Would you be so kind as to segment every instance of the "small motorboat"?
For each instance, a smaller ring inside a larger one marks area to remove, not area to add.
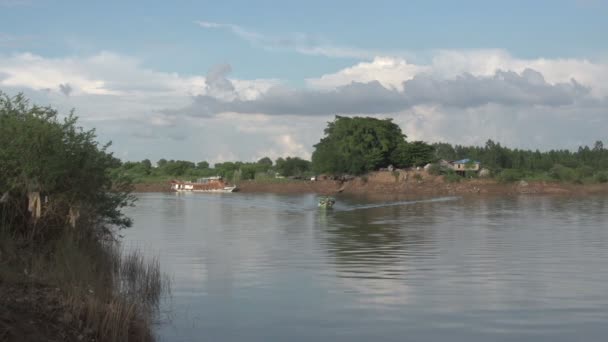
[[[319,201],[318,206],[320,208],[328,209],[332,208],[335,203],[335,199],[331,197],[327,197],[327,196],[325,197],[321,197]]]

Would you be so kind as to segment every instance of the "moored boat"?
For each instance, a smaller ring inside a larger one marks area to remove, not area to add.
[[[196,182],[190,182],[175,180],[171,180],[171,190],[178,192],[200,192],[221,193],[225,193],[234,192],[237,188],[236,186],[227,184],[223,180],[221,176],[217,176],[213,177],[207,177],[198,179]]]

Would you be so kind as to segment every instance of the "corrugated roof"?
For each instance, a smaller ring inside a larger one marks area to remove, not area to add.
[[[466,164],[472,161],[470,160],[472,159],[467,158],[460,160],[452,162],[455,164]],[[477,164],[481,164],[480,163],[479,161],[473,161],[473,163]]]

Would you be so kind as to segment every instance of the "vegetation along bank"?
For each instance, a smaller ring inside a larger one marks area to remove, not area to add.
[[[125,254],[119,246],[117,231],[130,226],[131,220],[122,213],[121,208],[134,204],[129,179],[112,176],[110,170],[120,167],[122,163],[107,151],[109,145],[98,145],[93,131],[85,131],[77,125],[77,118],[71,115],[62,120],[52,108],[32,106],[23,96],[9,97],[0,92],[0,341],[153,341],[152,324],[159,301],[168,288],[168,281],[160,274],[158,260],[146,260],[136,251]]]
[[[268,156],[255,162],[222,162],[212,166],[206,161],[197,162],[161,159],[154,166],[150,160],[122,163],[112,171],[115,178],[129,178],[136,184],[136,191],[169,191],[168,180],[173,179],[195,180],[200,177],[219,176],[239,186],[240,191],[287,192],[374,192],[420,194],[433,192],[442,193],[588,193],[600,191],[608,181],[608,151],[600,140],[590,146],[581,146],[576,151],[562,150],[541,150],[511,149],[489,139],[484,146],[465,146],[442,143],[431,144],[421,141],[409,141],[398,125],[387,119],[382,120],[368,117],[337,117],[326,126],[323,138],[315,145],[311,162],[297,157],[279,158],[273,162]]]

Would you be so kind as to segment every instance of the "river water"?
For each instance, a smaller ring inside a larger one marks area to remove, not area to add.
[[[152,194],[139,194],[138,206],[128,211],[134,219],[134,228],[124,231],[125,246],[139,248],[160,258],[161,268],[172,277],[172,298],[163,305],[158,334],[160,341],[605,341],[608,337],[608,197],[567,198],[563,197],[456,198],[450,197],[417,201],[339,197],[334,210],[324,211],[317,209],[315,195],[231,194]]]

